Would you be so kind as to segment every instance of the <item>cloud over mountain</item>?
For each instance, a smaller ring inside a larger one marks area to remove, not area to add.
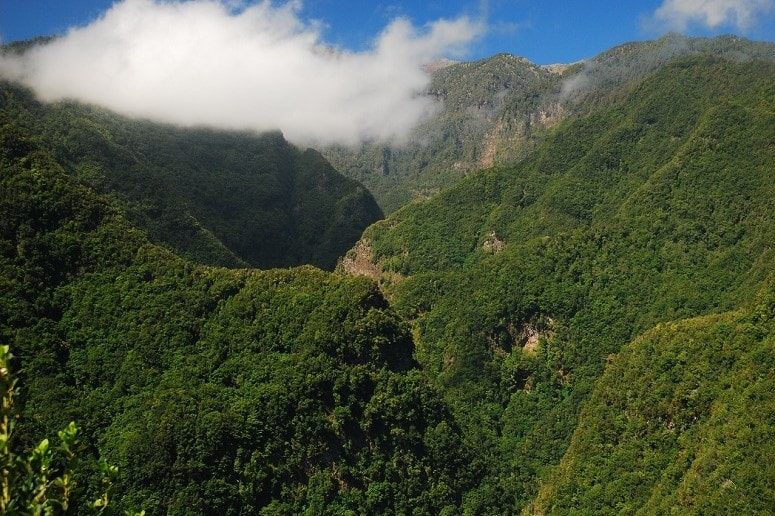
[[[394,20],[376,37],[370,50],[357,52],[331,48],[323,41],[319,24],[301,19],[299,1],[276,6],[268,0],[245,8],[231,2],[212,0],[165,2],[157,0],[123,0],[88,26],[70,29],[64,36],[21,54],[0,56],[0,75],[27,84],[45,101],[71,99],[96,104],[123,114],[185,125],[205,125],[224,129],[281,130],[291,141],[307,143],[354,143],[364,139],[401,140],[417,122],[435,108],[431,100],[421,95],[430,80],[421,65],[440,57],[460,55],[481,30],[481,25],[470,19],[440,20],[419,29],[403,18]]]

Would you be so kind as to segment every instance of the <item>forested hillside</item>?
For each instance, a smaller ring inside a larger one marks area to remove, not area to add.
[[[372,196],[361,185],[341,175],[315,150],[300,151],[284,140],[280,133],[259,135],[198,129],[184,129],[145,121],[131,120],[97,108],[71,103],[44,104],[37,102],[29,91],[7,83],[0,83],[0,120],[20,127],[36,137],[69,173],[88,186],[114,199],[132,223],[144,230],[154,242],[165,245],[182,256],[199,263],[232,266],[276,267],[310,264],[332,269],[338,257],[356,241],[365,227],[383,216]]]
[[[562,458],[578,423],[579,410],[592,392],[610,354],[617,354],[630,339],[660,323],[748,306],[774,268],[775,161],[774,66],[764,61],[737,63],[724,59],[699,58],[681,61],[611,95],[608,104],[562,124],[521,164],[478,173],[427,202],[409,205],[367,230],[361,242],[344,260],[342,269],[379,278],[398,312],[413,322],[418,361],[444,391],[472,446],[489,471],[479,488],[466,495],[465,507],[488,513],[519,510],[531,502],[552,468]],[[589,476],[570,481],[598,483],[602,491],[615,488],[618,474],[591,463]],[[705,363],[705,354],[691,354],[701,368],[725,375],[738,374],[731,364]],[[666,376],[650,388],[671,391],[680,379]],[[571,495],[563,500],[567,509],[581,503]],[[676,456],[661,459],[667,467]],[[772,501],[772,489],[761,494]],[[606,424],[586,420],[586,426]]]
[[[343,174],[356,179],[368,187],[386,213],[391,213],[412,200],[428,198],[450,186],[472,172],[500,164],[507,164],[524,157],[548,134],[547,130],[566,118],[578,116],[609,102],[608,95],[622,85],[639,81],[672,62],[691,56],[712,56],[736,62],[755,60],[775,61],[775,43],[757,42],[734,36],[711,38],[689,38],[673,33],[656,40],[624,44],[578,63],[545,67],[536,65],[523,58],[507,54],[501,54],[475,62],[453,63],[434,71],[427,94],[439,101],[440,110],[415,130],[407,142],[395,144],[367,143],[356,149],[334,147],[323,149],[323,153]]]
[[[571,510],[660,513],[675,511],[703,514],[733,513],[742,514],[766,514],[775,502],[772,490],[775,476],[770,465],[775,453],[775,377],[775,289],[770,285],[759,294],[756,304],[739,311],[662,324],[644,334],[624,349],[621,355],[612,360],[581,413],[568,452],[539,495],[534,512],[566,513]]]
[[[255,135],[159,125],[72,103],[43,104],[18,85],[0,83],[0,344],[12,347],[18,415],[12,447],[26,451],[75,420],[80,431],[82,459],[75,469],[71,512],[80,513],[104,491],[99,459],[118,466],[109,504],[118,512],[144,509],[147,514],[370,514],[763,513],[775,502],[775,270],[775,47],[735,38],[695,40],[671,36],[652,42],[625,45],[570,67],[546,69],[508,55],[436,70],[431,93],[446,100],[446,108],[404,149],[367,144],[359,151],[325,150],[354,177],[367,180],[390,211],[417,197],[384,220],[374,198],[359,184],[340,175],[318,151],[296,149],[278,133]]]
[[[194,265],[151,243],[109,201],[76,182],[46,150],[18,129],[6,123],[0,133],[0,339],[11,346],[18,358],[22,418],[14,433],[22,448],[76,420],[89,447],[79,471],[78,513],[100,490],[95,458],[98,451],[121,471],[112,502],[117,509],[143,508],[150,514],[186,512],[232,514],[265,510],[271,514],[352,510],[360,513],[421,511],[427,513],[457,506],[474,473],[459,430],[437,391],[416,368],[409,331],[370,281],[331,275],[310,267],[274,271],[234,270]]]

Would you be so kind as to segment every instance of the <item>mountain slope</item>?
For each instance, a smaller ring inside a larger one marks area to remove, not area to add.
[[[520,512],[742,512],[764,508],[775,498],[771,474],[772,453],[775,196],[775,64],[769,59],[730,59],[727,54],[632,68],[637,74],[573,97],[576,110],[532,141],[523,161],[473,174],[425,202],[409,204],[371,227],[341,263],[341,271],[371,276],[382,284],[308,267],[284,270],[235,270],[192,263],[168,248],[239,266],[234,237],[250,233],[253,211],[206,196],[213,191],[237,201],[258,192],[294,200],[294,189],[328,192],[327,164],[317,153],[293,150],[278,134],[261,137],[182,130],[126,120],[80,105],[39,106],[21,90],[6,88],[0,136],[0,343],[10,343],[19,359],[22,416],[15,438],[29,445],[76,419],[89,446],[78,479],[85,487],[100,455],[122,468],[114,498],[119,510],[144,507],[150,513],[429,513],[512,514]],[[281,206],[258,221],[261,230],[293,227]],[[185,223],[202,248],[171,241]],[[490,88],[488,67],[475,65],[471,84]],[[327,220],[307,226],[310,241],[326,233]],[[96,494],[83,486],[74,496],[80,507]],[[645,48],[624,46],[611,52],[611,59]],[[181,222],[165,226],[154,219],[159,213]],[[344,190],[342,212],[363,196],[350,199]],[[271,171],[253,183],[256,169]],[[221,165],[229,173],[207,174]]]
[[[775,455],[775,333],[775,290],[768,288],[758,305],[739,311],[659,325],[631,343],[608,366],[583,409],[568,450],[555,473],[540,492],[533,513],[597,512],[613,509],[617,512],[662,513],[680,511],[704,514],[726,512],[741,514],[765,513],[775,505],[775,470],[767,466]]]
[[[560,82],[559,76],[516,56],[501,54],[475,62],[454,64],[434,72],[427,94],[441,103],[439,112],[418,126],[404,144],[388,145],[376,143],[363,143],[360,148],[330,147],[321,151],[343,174],[361,181],[372,191],[383,209],[390,213],[414,199],[428,198],[473,171],[491,165],[497,160],[523,157],[530,148],[537,131],[556,122],[560,117],[559,107],[554,101]]]
[[[433,513],[457,506],[473,473],[459,431],[437,391],[420,375],[412,356],[411,335],[371,282],[328,274],[311,267],[275,271],[235,270],[195,265],[150,242],[142,232],[130,225],[113,203],[70,177],[45,148],[14,125],[0,125],[0,341],[11,345],[18,360],[22,417],[13,435],[21,448],[75,419],[89,448],[78,472],[75,511],[86,512],[85,503],[98,495],[82,486],[100,487],[94,461],[99,447],[104,458],[122,468],[112,499],[117,510],[143,508],[150,512],[235,514],[244,512],[295,513],[306,511],[407,512],[415,509]]]
[[[181,128],[127,119],[96,108],[69,103],[40,104],[27,90],[3,83],[0,87],[0,118],[36,135],[70,173],[89,186],[116,199],[132,222],[146,231],[153,241],[163,244],[185,257],[201,263],[235,266],[275,267],[308,264],[332,269],[338,257],[357,240],[363,228],[383,216],[371,195],[360,185],[340,175],[315,150],[300,151],[285,141],[280,134],[256,135]]]
[[[711,38],[688,38],[673,33],[656,40],[624,44],[584,61],[566,66],[541,67],[515,56],[502,54],[476,62],[451,64],[433,72],[427,94],[441,102],[441,110],[415,130],[406,144],[387,145],[365,144],[358,149],[328,148],[322,152],[342,173],[363,183],[371,190],[386,213],[391,213],[412,200],[424,199],[450,186],[472,172],[495,165],[512,163],[526,156],[551,128],[564,119],[575,117],[612,102],[610,95],[623,85],[635,83],[675,61],[692,56],[721,58],[733,62],[757,60],[775,61],[775,44],[730,36]]]
[[[724,59],[682,60],[633,85],[625,85],[608,105],[562,123],[521,164],[478,173],[429,201],[409,205],[368,229],[360,243],[343,262],[343,269],[379,276],[396,309],[413,323],[418,360],[445,392],[479,457],[489,463],[490,475],[466,499],[468,509],[486,512],[515,511],[530,502],[551,465],[559,462],[577,424],[577,413],[602,371],[607,355],[617,352],[635,336],[661,322],[734,309],[752,298],[775,266],[771,242],[775,241],[775,169],[773,85],[774,65],[763,61],[736,64]]]

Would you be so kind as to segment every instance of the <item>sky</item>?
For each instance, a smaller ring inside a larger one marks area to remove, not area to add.
[[[772,41],[775,0],[510,0],[457,0],[385,3],[350,0],[119,0],[0,0],[0,35],[5,42],[52,34],[62,36],[20,52],[0,53],[0,78],[27,85],[42,102],[53,102],[68,99],[101,106],[127,116],[181,125],[262,132],[279,129],[293,143],[314,146],[331,144],[356,145],[367,140],[404,144],[417,124],[442,108],[441,102],[425,93],[431,80],[425,65],[443,58],[470,60],[508,51],[542,64],[575,62],[627,41],[653,38],[672,30],[693,36],[732,33]]]
[[[306,0],[301,3],[300,17],[321,23],[324,41],[332,45],[356,51],[368,48],[380,32],[396,17],[406,17],[418,26],[443,18],[454,18],[464,15],[485,20],[487,30],[469,46],[465,59],[475,59],[503,52],[517,54],[540,64],[578,61],[626,41],[650,39],[671,30],[691,35],[703,36],[732,33],[760,40],[775,40],[775,12],[772,0],[438,0],[422,1]],[[0,0],[0,39],[5,42],[65,32],[69,27],[87,25],[113,4],[113,0]],[[747,18],[737,16],[736,8],[753,13]],[[663,17],[655,14],[666,6]],[[701,14],[692,18],[692,10]],[[236,5],[240,0],[226,0]]]

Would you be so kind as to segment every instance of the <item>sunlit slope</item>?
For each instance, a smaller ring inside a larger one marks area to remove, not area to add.
[[[568,450],[557,469],[542,488],[532,512],[562,514],[572,510],[583,512],[665,513],[678,511],[704,514],[733,512],[737,514],[767,513],[775,504],[775,471],[771,466],[775,451],[775,291],[772,287],[763,292],[757,304],[742,310],[660,325],[639,337],[611,361],[582,410]]]
[[[696,59],[678,62],[641,82],[617,92],[614,103],[559,126],[528,159],[517,165],[478,173],[427,202],[410,205],[371,227],[343,265],[369,259],[400,312],[414,322],[419,360],[443,388],[492,473],[470,497],[470,506],[485,510],[516,510],[533,499],[540,478],[561,458],[577,423],[577,411],[602,371],[607,355],[617,352],[636,335],[661,322],[734,309],[754,295],[775,264],[772,243],[775,239],[775,150],[771,136],[775,133],[773,65],[765,62],[733,63],[727,60]]]

